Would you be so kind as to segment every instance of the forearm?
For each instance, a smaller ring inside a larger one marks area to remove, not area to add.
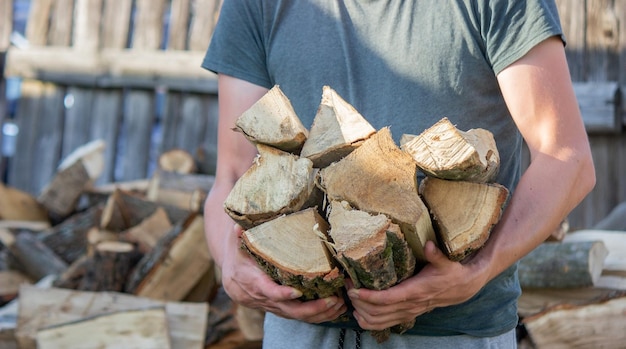
[[[562,151],[554,155],[540,153],[536,155],[522,177],[499,223],[494,229],[490,238],[484,248],[476,258],[476,262],[485,268],[489,281],[543,242],[568,214],[572,209],[576,207],[588,193],[595,183],[595,178],[592,160],[585,143],[581,142],[579,149],[571,149]]]

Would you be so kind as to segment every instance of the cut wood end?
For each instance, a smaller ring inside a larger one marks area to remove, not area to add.
[[[276,85],[263,96],[236,120],[234,130],[242,133],[247,139],[253,143],[259,143],[273,146],[287,152],[295,153],[299,153],[304,143],[308,137],[308,131],[303,125],[296,113],[290,101],[280,88],[280,85]]]
[[[158,159],[158,165],[161,170],[179,173],[184,174],[190,174],[196,172],[196,166],[195,161],[192,155],[188,152],[182,149],[171,149],[161,154]]]
[[[328,86],[324,86],[321,101],[311,127],[309,136],[302,149],[301,156],[309,158],[313,161],[315,167],[322,168],[344,157],[375,133],[377,132],[366,119],[351,105]]]
[[[62,171],[68,168],[76,162],[81,161],[90,178],[94,180],[98,178],[102,174],[105,165],[104,156],[104,152],[106,144],[102,139],[97,139],[77,148],[64,159],[58,167],[58,171]]]
[[[444,179],[480,182],[493,182],[499,170],[499,155],[492,132],[482,129],[474,129],[464,132],[456,128],[445,116],[439,121],[416,137],[402,145],[401,149],[410,154],[422,171],[430,176]]]

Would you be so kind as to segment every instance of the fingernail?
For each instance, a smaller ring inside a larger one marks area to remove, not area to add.
[[[296,289],[292,289],[292,290],[290,295],[291,299],[295,299],[299,298],[303,295],[302,292]]]
[[[355,299],[359,299],[359,294],[358,290],[354,289],[353,289],[349,291],[348,290],[348,294],[350,298]]]
[[[332,307],[336,305],[337,303],[334,299],[330,298],[326,298],[325,300],[327,309]]]

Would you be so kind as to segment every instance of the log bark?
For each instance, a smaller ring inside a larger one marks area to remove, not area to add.
[[[274,147],[283,151],[295,154],[299,154],[308,135],[308,131],[302,124],[288,99],[277,84],[260,99],[240,116],[236,121],[236,125],[235,130],[240,132],[251,142],[255,144],[259,143]]]
[[[91,263],[91,259],[88,255],[83,255],[77,259],[71,264],[68,267],[62,274],[53,281],[53,286],[57,288],[74,289],[78,289],[81,282],[85,274],[86,274],[88,265]]]
[[[452,261],[461,261],[476,251],[486,242],[492,229],[499,222],[505,204],[508,198],[508,191],[504,186],[497,184],[477,183],[473,182],[445,180],[432,177],[427,177],[421,181],[419,191],[432,216],[432,220],[441,246],[443,250]]]
[[[100,141],[93,141],[77,149],[65,158],[59,167],[52,181],[46,186],[38,197],[38,201],[46,208],[50,215],[55,220],[62,220],[71,214],[75,209],[78,201],[85,188],[93,183],[100,175],[104,168],[104,142]]]
[[[413,275],[415,264],[415,259],[398,225],[392,223],[390,219],[383,214],[371,215],[365,212],[352,209],[347,202],[332,201],[330,206],[329,221],[331,227],[329,234],[333,241],[332,247],[335,251],[335,257],[345,269],[356,288],[363,288],[378,290],[383,290],[395,285]],[[409,321],[384,330],[372,331],[372,335],[379,344],[389,339],[391,332],[402,333],[414,326],[414,321]]]
[[[23,284],[32,284],[32,280],[27,276],[17,271],[11,270],[0,270],[0,306],[14,299],[18,295],[19,291],[19,287]]]
[[[208,305],[204,303],[167,302],[120,293],[110,292],[93,292],[77,291],[53,288],[49,289],[44,289],[32,286],[22,286],[20,289],[18,323],[15,334],[21,349],[35,349],[37,330],[51,326],[79,320],[84,318],[118,311],[144,309],[157,306],[165,307],[165,311],[167,319],[167,331],[171,338],[172,349],[204,348],[204,342],[207,320]]]
[[[382,213],[391,218],[394,223],[399,225],[419,264],[425,262],[423,247],[427,240],[436,241],[435,234],[427,208],[419,196],[417,181],[417,166],[411,157],[396,146],[388,128],[383,128],[367,140],[358,148],[344,158],[320,170],[318,178],[318,185],[326,194],[329,200],[346,201],[354,208],[373,214]]]
[[[359,146],[366,139],[376,132],[369,122],[351,105],[347,102],[329,86],[324,86],[321,101],[311,127],[309,136],[302,149],[301,156],[309,158],[316,168],[323,168],[347,155]]]
[[[523,323],[537,349],[547,348],[551,349],[570,348],[622,348],[626,342],[626,331],[624,331],[624,313],[626,313],[626,296],[623,292],[612,296],[608,299],[597,301],[584,305],[560,305],[530,317],[523,319]]]
[[[301,299],[307,300],[327,297],[331,295],[338,295],[344,284],[343,277],[335,265],[323,241],[326,237],[328,225],[314,207],[290,214],[282,216],[242,232],[242,246],[257,262],[262,269],[279,284],[294,287],[302,292]]]
[[[167,214],[169,220],[173,223],[184,221],[190,214],[190,212],[174,206],[152,202],[139,195],[117,189],[109,198],[103,211],[101,220],[100,227],[106,230],[121,232],[139,224],[146,218],[153,214],[156,209],[160,207],[164,209]]]
[[[157,299],[173,301],[182,300],[196,284],[201,277],[214,265],[208,249],[204,234],[204,224],[202,216],[196,215],[188,219],[184,224],[180,225],[180,229],[174,229],[159,241],[159,245],[141,259],[130,276],[127,285],[126,291],[135,295]]]
[[[384,290],[402,281],[412,275],[415,267],[415,259],[398,226],[383,214],[373,215],[354,209],[346,202],[332,201],[330,207],[329,221],[330,225],[330,233],[337,259],[348,273],[355,287],[379,290]]]
[[[65,262],[43,243],[31,233],[24,231],[19,233],[15,236],[13,241],[8,242],[6,232],[2,234],[2,241],[9,249],[11,254],[15,256],[28,276],[33,280],[37,281],[48,275],[60,275],[66,270],[68,266]]]
[[[5,186],[0,182],[0,220],[30,221],[41,222],[48,222],[48,214],[44,206],[39,203],[36,198],[27,193],[17,189]]]
[[[97,227],[101,218],[102,210],[102,206],[93,206],[84,211],[75,214],[66,219],[62,222],[40,233],[40,239],[43,243],[68,264],[72,263],[86,253],[88,244],[87,235],[92,228]]]
[[[140,254],[132,244],[116,241],[105,241],[96,245],[93,256],[90,261],[86,266],[85,273],[77,289],[85,291],[110,291],[119,292],[123,291],[129,274],[132,269],[139,260]]]
[[[314,180],[316,172],[311,161],[266,145],[258,144],[259,155],[254,163],[238,180],[224,202],[225,209],[231,218],[245,229],[249,229],[255,226],[273,219],[281,215],[295,212],[315,204],[309,202],[317,195]]]
[[[520,260],[518,271],[521,288],[569,288],[594,286],[601,274],[604,261],[608,253],[607,249],[601,241],[575,242],[570,243],[548,242],[543,243]]]
[[[168,171],[157,170],[151,177],[150,184],[146,194],[148,200],[171,205],[193,212],[201,213],[204,201],[214,182],[214,176],[197,174],[184,174]]]
[[[478,182],[493,182],[499,170],[500,162],[499,155],[493,135],[489,131],[482,129],[471,129],[465,132],[458,130],[447,118],[443,118],[418,136],[403,144],[402,149],[411,155],[423,172],[432,177],[453,180],[460,180]]]
[[[149,216],[139,224],[129,229],[121,234],[120,238],[137,245],[140,252],[144,254],[148,253],[158,244],[159,240],[169,232],[172,228],[172,224],[168,218],[165,210],[159,207],[155,210],[153,214]]]
[[[138,348],[160,348],[167,349],[171,348],[169,335],[167,329],[167,319],[163,307],[149,309],[121,311],[108,314],[104,314],[52,326],[38,330],[36,335],[37,349],[54,349],[77,348],[91,349]]]

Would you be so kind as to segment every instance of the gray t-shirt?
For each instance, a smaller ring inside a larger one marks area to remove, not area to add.
[[[321,99],[322,86],[329,85],[351,104],[377,129],[389,126],[396,141],[404,134],[418,134],[445,116],[460,129],[485,128],[493,132],[501,158],[501,169],[496,181],[513,191],[519,179],[522,139],[508,111],[496,80],[496,75],[539,43],[549,37],[562,35],[557,10],[553,1],[527,0],[490,1],[486,0],[443,1],[367,0],[272,0],[236,0],[224,2],[219,20],[202,66],[208,70],[236,77],[267,88],[278,84],[289,99],[304,125],[310,127]],[[459,305],[437,309],[418,318],[415,326],[409,333],[432,335],[470,334],[476,336],[493,336],[514,328],[518,322],[516,302],[520,292],[514,265],[487,285],[472,299]]]

